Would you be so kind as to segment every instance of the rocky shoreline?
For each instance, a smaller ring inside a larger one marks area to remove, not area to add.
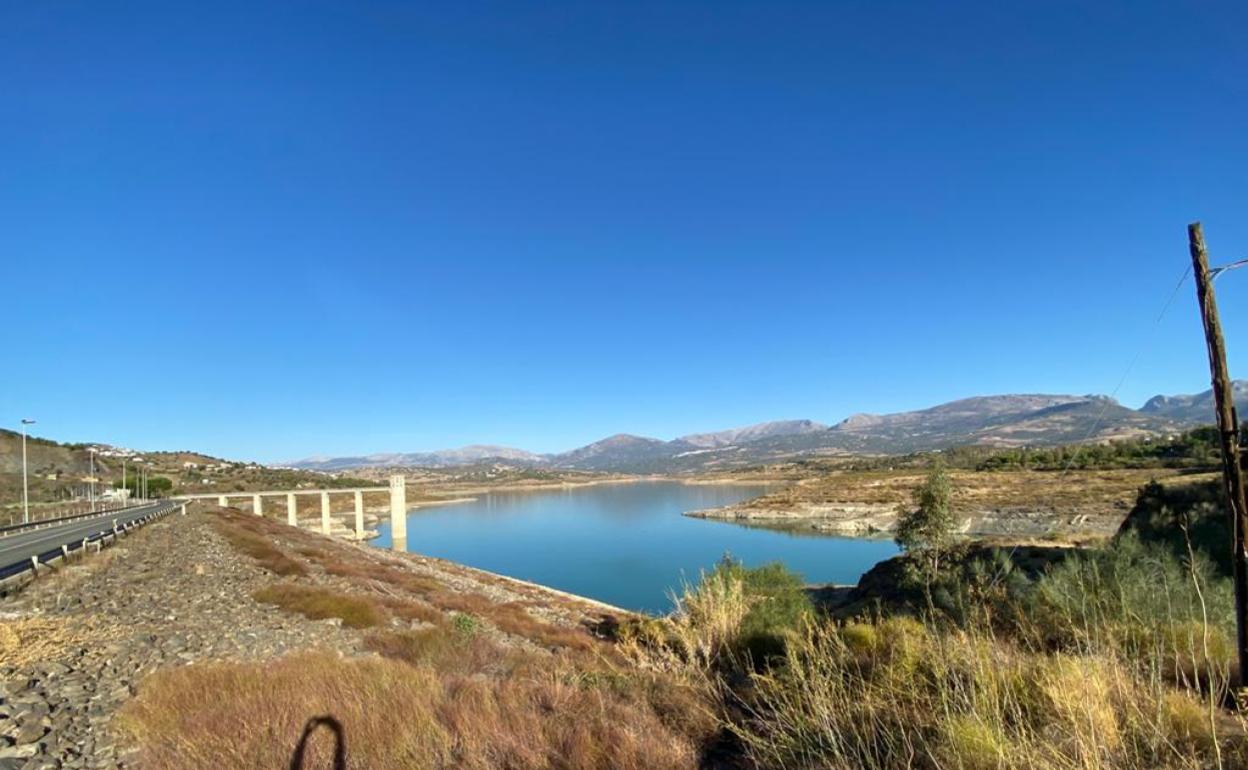
[[[751,526],[793,531],[806,531],[850,537],[886,536],[895,532],[899,516],[897,505],[884,503],[796,503],[789,507],[761,507],[747,502],[716,508],[685,512],[688,517],[728,521]],[[1076,539],[1106,537],[1116,532],[1125,517],[1125,513],[1056,512],[1019,506],[977,509],[962,514],[957,530],[959,534],[976,537]]]

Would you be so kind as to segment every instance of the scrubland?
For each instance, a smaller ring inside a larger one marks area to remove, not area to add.
[[[799,578],[776,564],[751,569],[727,559],[682,591],[673,614],[659,618],[622,615],[567,622],[551,615],[535,600],[507,599],[389,563],[352,561],[339,544],[248,517],[226,514],[220,524],[231,542],[273,573],[273,584],[254,597],[281,609],[356,627],[364,654],[312,649],[267,665],[244,661],[198,664],[159,672],[145,680],[122,717],[149,767],[286,767],[301,749],[305,767],[328,767],[339,750],[347,768],[938,768],[1046,770],[1248,767],[1246,725],[1233,697],[1233,618],[1229,582],[1218,565],[1183,535],[1163,542],[1126,532],[1102,547],[1077,552],[1038,574],[1020,571],[1006,553],[953,560],[947,573],[905,601],[862,605],[852,616],[832,616],[812,606]]]

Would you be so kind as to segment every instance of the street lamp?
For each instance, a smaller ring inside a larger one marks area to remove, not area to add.
[[[23,474],[23,523],[29,524],[28,491],[27,460],[26,442],[27,432],[27,426],[37,423],[34,419],[21,418],[22,432],[22,452]]]
[[[96,497],[95,492],[96,488],[95,471],[95,465],[94,460],[97,449],[93,447],[89,448],[90,458],[90,497],[91,511],[95,513],[96,507]]]

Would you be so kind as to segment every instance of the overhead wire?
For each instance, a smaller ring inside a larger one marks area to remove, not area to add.
[[[1191,272],[1191,265],[1188,265],[1160,310],[1117,383],[1105,401],[1097,417],[1082,441],[1077,443],[1075,451],[1063,469],[1062,475],[1068,474],[1085,446],[1097,432],[1109,409],[1115,402],[1116,397],[1145,351],[1152,343],[1157,330]]]

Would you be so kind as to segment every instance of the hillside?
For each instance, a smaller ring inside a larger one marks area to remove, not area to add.
[[[786,420],[762,423],[741,428],[725,430],[711,433],[692,434],[680,437],[677,441],[701,448],[717,448],[784,436],[811,434],[818,434],[828,429],[827,425],[809,420]]]
[[[670,457],[677,442],[666,442],[661,440],[625,434],[618,434],[551,458],[553,463],[560,466],[588,470],[610,470],[622,468],[642,468]]]
[[[1140,411],[1146,414],[1158,416],[1178,421],[1199,423],[1212,421],[1214,410],[1214,401],[1211,389],[1198,394],[1169,396],[1157,395],[1144,404]],[[1248,403],[1248,380],[1237,380],[1232,383],[1234,399],[1239,404]]]
[[[127,473],[132,479],[138,467],[146,468],[149,477],[169,478],[175,491],[188,492],[242,491],[279,488],[350,486],[359,484],[359,479],[332,476],[308,470],[270,468],[260,464],[231,461],[187,450],[146,452],[98,443],[61,443],[33,436],[27,438],[27,459],[31,503],[59,501],[85,495],[89,484],[91,466],[91,448],[96,449],[95,474],[98,494],[120,483],[124,461]],[[21,500],[22,466],[21,434],[0,428],[0,500],[14,505]]]

